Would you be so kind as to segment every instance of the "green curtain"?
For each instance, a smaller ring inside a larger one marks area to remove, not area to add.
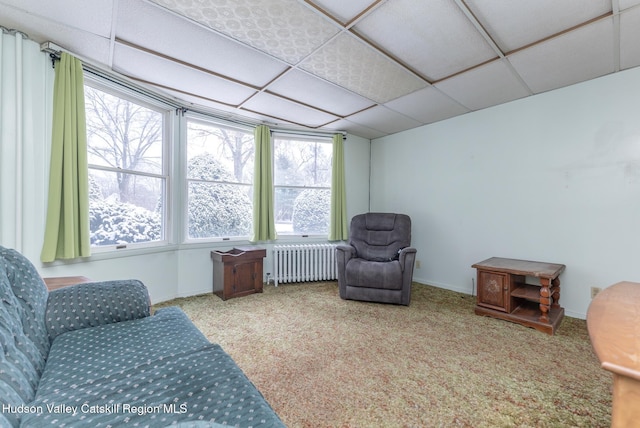
[[[333,146],[331,202],[330,223],[330,227],[328,239],[332,241],[345,240],[348,238],[346,206],[345,174],[344,153],[344,146],[342,133],[333,135]]]
[[[84,100],[84,88],[82,64],[80,60],[66,53],[62,53],[56,68],[53,101],[53,119],[48,202],[44,242],[40,258],[44,262],[50,262],[56,259],[70,259],[90,256],[88,178],[85,107]]]
[[[272,170],[271,141],[271,135],[269,127],[265,125],[260,125],[254,130],[255,144],[254,187],[253,210],[253,224],[254,234],[251,242],[271,240],[276,239],[274,212],[274,200]]]

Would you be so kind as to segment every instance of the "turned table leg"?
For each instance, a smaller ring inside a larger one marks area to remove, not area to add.
[[[540,294],[540,302],[539,306],[541,313],[539,320],[541,322],[549,323],[549,314],[552,298],[550,291],[549,284],[550,286],[550,280],[546,278],[541,278],[540,281],[541,285]]]
[[[553,297],[552,308],[557,309],[561,308],[560,307],[559,303],[560,297],[560,279],[556,277],[552,281],[552,285],[554,289],[552,296]]]

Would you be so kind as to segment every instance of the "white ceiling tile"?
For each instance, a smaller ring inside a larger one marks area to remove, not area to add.
[[[4,7],[11,7],[26,12],[31,16],[38,17],[59,25],[109,38],[111,31],[111,23],[113,12],[113,0],[91,0],[91,7],[87,7],[87,0],[59,0],[53,1],[31,0],[1,0],[0,5],[3,5],[2,16],[5,12]]]
[[[553,35],[607,13],[611,11],[611,0],[568,0],[502,1],[465,0],[466,3],[483,26],[502,50],[506,53]]]
[[[268,115],[274,118],[282,119],[305,126],[312,127],[317,127],[329,122],[335,121],[338,117],[290,101],[267,93],[259,93],[241,106],[244,109]]]
[[[620,15],[620,63],[621,69],[632,68],[630,67],[640,66],[640,7],[636,8],[628,9]]]
[[[270,54],[291,64],[296,64],[340,31],[339,27],[323,15],[296,1],[286,0],[220,0],[203,4],[199,1],[187,0],[150,0],[156,3],[246,44]]]
[[[437,83],[433,85],[471,110],[477,110],[503,103],[531,95],[530,91],[517,77],[506,60],[497,60]]]
[[[240,110],[236,107],[220,103],[194,95],[186,94],[179,91],[170,89],[165,87],[155,87],[165,95],[185,105],[185,108],[201,112],[205,111],[214,114],[219,118],[228,119],[247,116],[246,114],[239,115]]]
[[[254,94],[255,90],[179,64],[167,62],[156,56],[116,43],[114,54],[114,70],[127,76],[136,78],[156,85],[165,86],[180,91],[201,96],[222,103],[233,105],[238,105]]]
[[[351,0],[347,1],[341,0],[315,0],[314,3],[344,24],[345,24],[351,21],[376,1],[373,0]]]
[[[432,81],[440,79],[496,57],[498,56],[453,1],[447,0],[416,1],[412,0],[396,0],[385,3],[355,26],[356,31],[418,72]]]
[[[383,106],[377,106],[372,108],[348,117],[347,120],[379,131],[386,134],[390,134],[422,125],[417,121]]]
[[[255,113],[246,110],[242,110],[236,107],[218,103],[210,100],[204,100],[196,96],[186,95],[179,92],[161,88],[164,93],[186,103],[187,110],[190,106],[194,111],[213,114],[218,118],[240,123],[247,124],[273,123],[273,119],[268,116]]]
[[[359,136],[368,139],[373,139],[382,137],[390,134],[375,130],[370,128],[347,120],[338,120],[338,121],[331,123],[324,127],[325,129],[337,131],[345,131],[350,134]],[[348,138],[347,141],[345,144],[348,144]]]
[[[614,71],[613,34],[613,27],[612,18],[607,18],[593,23],[524,50],[518,51],[508,57],[514,67],[534,93],[538,93],[569,85],[604,75]]]
[[[620,10],[624,10],[635,6],[640,5],[640,0],[618,0]]]
[[[388,108],[412,118],[424,124],[431,123],[466,113],[470,110],[461,105],[435,88],[431,86],[384,104]]]
[[[343,130],[368,138],[375,138],[527,95],[526,86],[535,94],[640,65],[640,0],[538,0],[527,2],[476,0],[141,0],[0,0],[0,26],[21,31],[34,41],[52,41],[89,63],[103,64],[136,79],[154,83],[157,89],[191,107],[227,117],[236,115],[251,121],[293,127],[308,126],[331,130]],[[506,61],[493,51],[472,22],[476,18],[507,54]],[[340,25],[351,21],[358,17],[350,31]],[[613,5],[620,14],[611,18]],[[431,87],[425,78],[430,78],[435,85]],[[615,31],[619,16],[619,34]]]
[[[109,66],[110,48],[110,41],[106,38],[55,22],[11,6],[4,6],[0,15],[0,25],[10,29],[16,29],[26,34],[30,39],[40,43],[47,41],[51,41],[71,52],[82,59],[88,59],[97,64]]]
[[[337,84],[374,101],[383,103],[427,86],[426,82],[412,74],[352,35],[344,33],[334,39],[302,63],[300,67],[320,77]]]
[[[305,72],[297,70],[292,70],[267,87],[269,91],[314,107],[342,116],[348,115],[373,105],[371,101],[328,82],[310,75]]]
[[[118,38],[197,66],[207,69],[225,76],[229,76],[244,83],[260,87],[265,85],[283,72],[288,66],[282,62],[258,51],[240,44],[202,26],[196,25],[182,17],[150,3],[126,1],[119,4],[116,32]]]

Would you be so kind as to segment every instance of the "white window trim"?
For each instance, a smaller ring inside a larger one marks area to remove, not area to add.
[[[332,190],[332,186],[284,186],[275,184],[275,158],[273,155],[275,152],[275,139],[281,139],[314,142],[320,142],[324,144],[332,144],[332,137],[325,134],[318,134],[318,135],[306,133],[297,133],[293,131],[272,131],[271,135],[272,155],[272,171],[274,171],[274,185],[273,183],[274,198],[276,188],[289,188],[312,189],[319,189]],[[310,240],[327,239],[328,235],[328,230],[326,234],[300,234],[294,233],[282,234],[277,234],[277,241],[296,241],[310,239]]]
[[[182,141],[180,155],[181,159],[180,166],[183,173],[181,177],[182,182],[180,188],[183,196],[180,211],[182,218],[181,231],[182,237],[181,241],[183,245],[190,246],[195,246],[207,244],[229,244],[250,243],[251,235],[221,237],[189,238],[188,191],[189,183],[198,181],[203,182],[210,183],[210,181],[193,179],[188,178],[187,169],[187,150],[188,142],[187,133],[188,129],[187,122],[190,121],[196,122],[204,125],[218,127],[235,131],[242,131],[248,134],[253,134],[255,130],[251,126],[225,121],[218,118],[197,112],[187,111],[184,116],[182,122],[182,131],[180,134],[180,140]],[[239,185],[253,186],[253,183],[238,183],[234,182],[228,184]]]
[[[88,164],[89,170],[93,169],[111,172],[123,172],[136,175],[164,179],[164,185],[162,239],[148,242],[93,246],[91,246],[91,254],[100,255],[112,254],[116,257],[125,254],[139,253],[139,249],[144,252],[156,252],[158,248],[168,248],[175,244],[173,229],[172,202],[172,173],[175,172],[173,159],[170,148],[174,145],[175,134],[174,130],[175,124],[173,119],[175,107],[158,98],[154,98],[134,90],[123,84],[116,83],[103,77],[87,74],[84,79],[84,84],[98,90],[159,112],[163,115],[163,127],[162,170],[161,174],[130,170],[126,170],[100,165]]]
[[[216,115],[216,111],[208,112],[206,108],[192,111],[192,107],[177,99],[165,96],[153,90],[139,86],[134,82],[114,74],[88,66],[85,70],[85,84],[110,93],[115,93],[135,102],[168,109],[169,115],[165,129],[167,139],[164,148],[165,171],[167,175],[165,193],[165,222],[164,239],[160,241],[132,244],[126,248],[118,249],[114,246],[92,246],[92,256],[86,259],[80,259],[66,262],[72,263],[90,260],[102,260],[178,250],[184,248],[203,248],[209,245],[220,246],[230,246],[250,243],[250,237],[209,238],[187,239],[188,224],[186,190],[187,183],[186,174],[186,117],[211,123],[227,128],[242,129],[252,133],[259,122],[252,123],[250,119],[222,118]],[[275,137],[292,138],[315,141],[325,139],[330,142],[335,132],[325,133],[302,130],[272,129],[272,144]],[[325,242],[327,237],[323,234],[312,235],[296,234],[278,235],[270,244],[281,242],[302,242],[306,241]]]

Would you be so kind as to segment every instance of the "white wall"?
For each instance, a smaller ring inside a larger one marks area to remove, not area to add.
[[[18,249],[33,262],[43,276],[60,276],[83,275],[96,280],[123,279],[134,278],[142,280],[148,286],[153,303],[179,297],[212,292],[212,263],[210,257],[211,250],[225,251],[240,245],[248,245],[248,241],[211,244],[176,245],[147,251],[125,250],[116,257],[98,253],[87,259],[43,264],[39,261],[44,230],[49,162],[52,93],[54,73],[47,55],[40,52],[38,44],[13,35],[0,33],[0,154],[0,245]],[[370,141],[359,137],[348,135],[344,145],[345,155],[348,217],[369,210],[369,171]],[[264,272],[271,270],[271,258],[269,250]]]
[[[560,263],[568,266],[561,276],[561,304],[569,316],[585,318],[592,286],[605,287],[621,280],[640,281],[640,83],[640,69],[634,69],[498,106],[372,141],[371,210],[407,212],[413,219],[413,242],[422,265],[413,275],[416,281],[471,294],[475,270],[470,267],[473,263],[495,256]]]

